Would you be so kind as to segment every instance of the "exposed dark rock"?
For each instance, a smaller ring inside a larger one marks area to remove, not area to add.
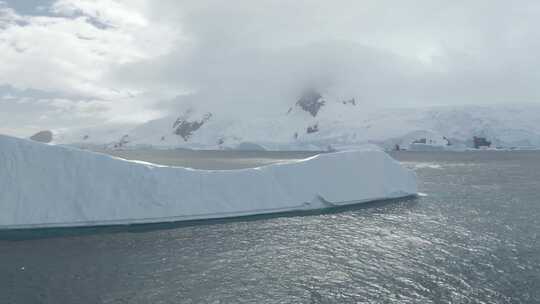
[[[53,138],[53,134],[51,131],[47,130],[43,131],[41,131],[37,133],[30,137],[31,140],[44,143],[49,143],[51,142]]]
[[[189,121],[183,118],[178,118],[173,125],[174,133],[175,134],[180,136],[187,142],[194,132],[199,129],[212,117],[212,113],[206,113],[201,121]]]
[[[430,145],[435,143],[436,142],[432,139],[422,138],[417,138],[419,139],[415,139],[412,143],[413,144],[430,144]]]
[[[355,98],[351,98],[353,99],[347,100],[342,101],[343,104],[345,105],[349,104],[355,106],[356,104]]]
[[[445,145],[450,146],[452,145],[452,142],[449,140],[451,139],[449,139],[445,136],[443,136],[443,139],[447,141],[447,144]]]
[[[294,139],[297,140],[299,135],[298,136],[298,132],[295,132],[294,135]]]
[[[480,137],[474,136],[473,139],[474,146],[477,150],[478,149],[482,147],[490,147],[492,143],[489,141],[484,137]]]
[[[125,134],[127,135],[122,136],[118,142],[114,144],[114,148],[118,149],[123,147],[129,143],[129,135]]]
[[[83,138],[83,140],[88,140],[89,139],[89,135],[84,135]]]
[[[307,131],[306,129],[307,134],[309,134],[314,133],[319,131],[318,123],[316,123],[316,124],[312,126],[308,126]]]
[[[301,107],[304,111],[308,112],[314,117],[316,117],[321,107],[325,105],[325,100],[323,99],[321,94],[314,90],[307,90],[297,102],[296,105]]]

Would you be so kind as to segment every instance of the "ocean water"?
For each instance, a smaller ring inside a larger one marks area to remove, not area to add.
[[[252,217],[243,219],[129,227],[37,231],[27,234],[0,234],[0,303],[540,303],[540,152],[474,152],[454,153],[400,152],[392,155],[418,173],[420,191],[426,194],[415,199],[381,202],[318,213]],[[220,164],[242,161],[238,160],[220,160]],[[272,156],[257,162],[272,162]]]

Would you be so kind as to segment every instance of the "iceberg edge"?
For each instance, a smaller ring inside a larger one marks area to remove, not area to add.
[[[54,146],[0,135],[0,229],[14,229],[138,224],[237,217],[252,215],[314,210],[417,195],[416,176],[414,172],[403,167],[384,152],[372,148],[360,150],[323,154],[297,161],[269,165],[255,168],[235,170],[200,170],[178,167],[170,167],[122,160],[107,155],[89,152],[66,147]]]

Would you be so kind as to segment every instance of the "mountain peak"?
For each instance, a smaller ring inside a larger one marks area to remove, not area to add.
[[[313,89],[308,89],[302,94],[301,98],[297,101],[296,105],[300,107],[305,111],[309,113],[314,117],[316,117],[320,109],[324,106],[326,102],[323,98],[321,94],[317,91]]]

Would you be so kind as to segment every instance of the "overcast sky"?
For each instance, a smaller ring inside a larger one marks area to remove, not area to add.
[[[369,0],[237,0],[233,1],[179,0],[0,0],[0,132],[23,136],[42,129],[68,128],[113,123],[138,123],[177,111],[189,104],[239,115],[249,112],[253,115],[266,111],[285,111],[304,87],[315,87],[325,94],[342,98],[356,97],[363,105],[410,106],[540,102],[540,0],[507,1],[491,0],[413,0],[409,1]]]

